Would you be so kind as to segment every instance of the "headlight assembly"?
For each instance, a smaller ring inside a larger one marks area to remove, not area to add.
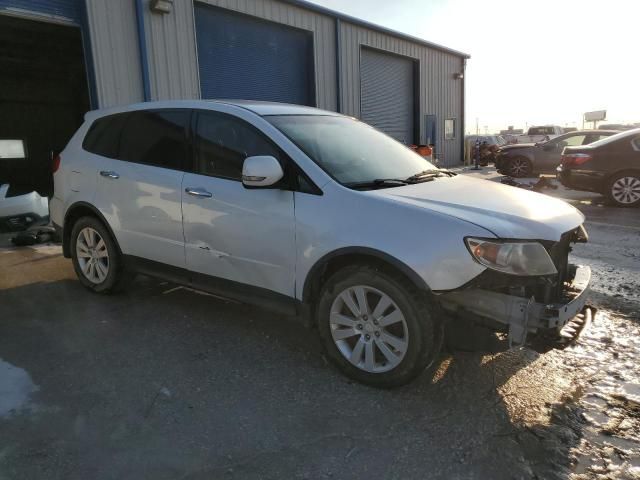
[[[466,244],[474,259],[488,268],[509,274],[521,276],[535,276],[556,274],[557,271],[548,253],[540,243],[534,242],[502,242],[498,240],[492,240],[469,237],[465,239]]]

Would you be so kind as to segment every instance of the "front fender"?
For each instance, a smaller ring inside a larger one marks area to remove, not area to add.
[[[325,195],[321,197],[296,193],[296,297],[302,300],[306,281],[322,260],[346,252],[374,252],[374,255],[398,265],[408,276],[432,291],[453,290],[465,284],[486,269],[472,258],[463,241],[466,236],[494,237],[492,233],[484,228],[453,216],[427,209],[384,200],[375,196],[329,184],[325,187]]]

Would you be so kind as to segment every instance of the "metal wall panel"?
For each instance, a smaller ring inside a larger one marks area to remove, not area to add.
[[[23,13],[27,16],[33,12],[37,15],[50,16],[64,21],[68,21],[80,25],[82,21],[82,0],[0,0],[0,10],[6,10],[10,13],[14,13],[19,14]]]
[[[172,13],[168,14],[160,14],[151,12],[149,8],[149,0],[144,0],[145,23],[151,91],[152,98],[157,100],[170,99],[194,99],[200,96],[194,28],[194,11],[192,2],[187,0],[173,1]]]
[[[419,143],[424,143],[426,139],[426,114],[436,115],[438,124],[437,132],[436,153],[443,166],[450,166],[462,163],[463,157],[461,135],[463,135],[463,81],[454,79],[454,74],[463,72],[463,58],[381,32],[371,29],[341,21],[340,29],[341,61],[341,102],[343,113],[361,118],[361,90],[360,53],[363,46],[385,51],[412,58],[419,62],[419,87],[418,92],[420,131]],[[456,139],[444,141],[444,121],[448,118],[456,118]]]
[[[135,6],[133,0],[87,0],[87,17],[90,34],[96,81],[96,88],[99,107],[103,108],[111,106],[122,105],[142,101],[143,95],[140,60],[140,53],[138,47]]]
[[[316,100],[316,105],[320,108],[336,111],[337,105],[336,70],[335,51],[335,20],[328,16],[274,0],[206,0],[205,3],[256,16],[263,19],[314,32],[314,60]]]
[[[414,98],[415,94],[414,83],[415,70],[413,60],[403,57],[365,48],[362,48],[360,57],[361,79],[361,119],[386,133],[402,143],[409,144],[414,144]]]
[[[339,22],[341,55],[340,74],[342,112],[357,117],[361,115],[360,98],[360,53],[362,45],[416,59],[419,63],[419,140],[422,144],[426,139],[426,114],[436,115],[438,138],[436,152],[444,165],[453,165],[462,161],[463,81],[454,79],[454,74],[463,72],[465,62],[461,56],[440,50],[361,25],[352,24],[344,19]],[[143,97],[134,0],[86,0],[97,84],[99,105],[103,107],[141,101]],[[144,0],[144,12],[152,95],[153,99],[178,98],[198,98],[200,94],[193,3],[188,0],[174,1],[172,12],[166,15],[151,12],[148,6],[150,0]],[[255,16],[270,21],[310,31],[314,36],[314,51],[316,102],[318,107],[330,110],[337,110],[336,35],[336,17],[277,0],[203,0],[204,3]],[[444,121],[448,118],[456,118],[456,139],[444,141]]]
[[[204,4],[197,4],[195,13],[198,55],[202,98],[236,98],[273,101],[315,106],[313,67],[313,35],[310,31],[291,27]]]

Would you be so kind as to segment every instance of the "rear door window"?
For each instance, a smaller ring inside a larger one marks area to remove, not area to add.
[[[100,118],[94,121],[83,141],[82,147],[85,151],[110,158],[116,158],[121,134],[123,127],[128,115],[127,113],[121,113]]]
[[[245,159],[250,156],[264,155],[271,156],[281,160],[281,156],[278,148],[256,129],[244,121],[233,116],[216,112],[200,112],[198,116],[195,135],[196,155],[196,173],[240,181],[242,176],[242,168]]]
[[[187,128],[191,111],[184,109],[174,109],[172,110],[134,111],[129,114],[121,136],[119,151],[117,157],[120,160],[177,170],[183,169],[187,158]]]

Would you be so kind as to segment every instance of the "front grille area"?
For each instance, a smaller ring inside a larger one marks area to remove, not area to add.
[[[576,231],[575,229],[562,234],[560,241],[556,242],[552,247],[548,249],[549,254],[558,272],[558,278],[555,286],[555,290],[552,294],[553,300],[556,301],[561,298],[564,284],[567,280],[568,266],[568,256],[571,250],[571,244],[575,239]]]

